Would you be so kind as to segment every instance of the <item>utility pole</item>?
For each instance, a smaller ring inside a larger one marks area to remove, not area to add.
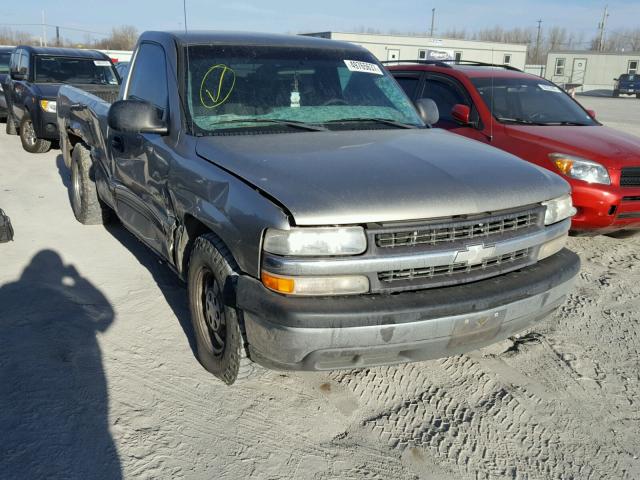
[[[431,22],[430,37],[434,38],[433,37],[434,35],[435,19],[435,8],[432,8],[432,15]]]
[[[60,33],[59,26],[56,26],[56,46],[59,47],[60,45]]]
[[[542,20],[540,18],[537,22],[538,24],[536,42],[535,57],[535,61],[536,63],[540,63],[540,59],[539,55],[540,49],[541,29]]]
[[[599,30],[600,30],[598,46],[598,51],[604,51],[605,41],[606,22],[609,15],[608,10],[608,6],[605,6],[605,8],[603,14],[602,20],[598,26]]]
[[[47,47],[47,38],[46,27],[45,16],[45,12],[46,11],[42,10],[42,37],[44,45],[44,47]]]

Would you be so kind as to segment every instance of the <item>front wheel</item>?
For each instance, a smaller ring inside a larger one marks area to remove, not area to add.
[[[258,372],[260,368],[248,358],[242,327],[242,313],[224,303],[224,293],[229,281],[236,273],[234,269],[235,261],[225,245],[212,233],[196,238],[190,256],[188,274],[188,294],[191,317],[197,344],[197,357],[203,367],[228,385],[233,384],[237,379],[245,378]]]
[[[617,90],[613,90],[613,92],[612,96],[615,98],[619,97],[619,91]]]
[[[6,123],[5,130],[7,135],[17,135],[17,129],[15,121],[11,112],[9,112],[6,119]]]
[[[25,112],[20,124],[20,132],[19,132],[22,145],[25,150],[30,153],[46,153],[51,147],[51,141],[37,137],[33,124],[29,114]]]
[[[637,99],[640,99],[640,93],[637,93],[636,96]]]

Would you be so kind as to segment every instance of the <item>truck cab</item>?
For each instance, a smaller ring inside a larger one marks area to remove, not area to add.
[[[636,97],[640,99],[640,75],[630,73],[626,74],[621,74],[618,78],[614,79],[615,82],[613,92],[613,97],[618,97],[622,94],[623,95],[636,95]]]

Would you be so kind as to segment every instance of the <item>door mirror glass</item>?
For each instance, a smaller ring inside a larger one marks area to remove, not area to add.
[[[456,104],[452,109],[451,114],[454,119],[459,123],[463,125],[470,125],[470,116],[471,112],[469,106],[461,104]]]
[[[154,133],[164,135],[168,133],[168,128],[167,123],[162,117],[162,111],[148,102],[136,100],[123,100],[113,103],[109,110],[108,117],[108,124],[110,128],[117,131],[131,133]]]
[[[439,112],[438,108],[436,104],[432,99],[428,98],[420,98],[416,103],[416,108],[422,120],[428,125],[432,125],[436,124],[439,120]]]
[[[595,110],[589,109],[587,109],[587,112],[591,118],[596,119],[596,114]]]
[[[25,80],[27,77],[27,68],[25,67],[20,67],[18,70],[11,73],[11,78],[15,80]]]

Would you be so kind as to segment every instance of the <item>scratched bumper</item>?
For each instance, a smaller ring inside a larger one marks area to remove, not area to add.
[[[242,276],[237,287],[236,305],[243,310],[247,337],[252,359],[269,368],[297,370],[327,370],[419,361],[459,354],[491,344],[531,326],[548,315],[563,303],[572,286],[580,264],[577,255],[565,249],[552,257],[519,271],[471,284],[390,295],[368,295],[326,299],[286,297],[267,291],[258,281]]]

